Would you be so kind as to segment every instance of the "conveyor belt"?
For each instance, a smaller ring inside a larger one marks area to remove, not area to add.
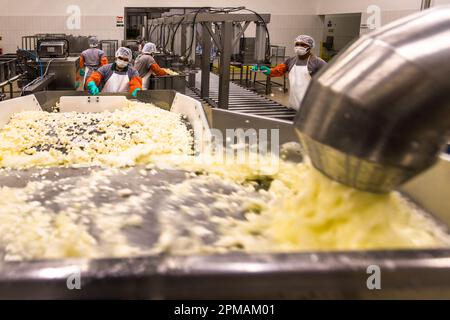
[[[295,117],[296,111],[288,108],[280,104],[254,92],[244,88],[230,81],[230,88],[229,105],[228,110],[241,113],[256,115],[269,118],[274,118],[288,121],[292,121]],[[212,73],[210,75],[210,93],[209,98],[217,103],[218,101],[218,96],[219,78],[216,74]],[[186,95],[199,99],[201,73],[196,74],[196,87],[193,91],[187,90]]]

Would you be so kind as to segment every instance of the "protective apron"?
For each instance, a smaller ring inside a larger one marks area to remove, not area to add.
[[[305,66],[299,66],[295,65],[289,72],[290,93],[289,98],[289,106],[294,109],[298,111],[309,84],[311,80],[311,76],[308,69],[309,57]]]
[[[105,84],[101,92],[108,92],[112,93],[125,92],[127,93],[129,90],[129,78],[127,73],[123,74],[119,74],[115,72],[114,72]]]
[[[150,69],[147,73],[142,79],[142,87],[144,90],[148,90],[149,88],[150,82],[150,78],[153,73],[154,72]]]

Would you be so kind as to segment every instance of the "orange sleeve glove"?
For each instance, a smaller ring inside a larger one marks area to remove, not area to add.
[[[142,78],[138,76],[134,76],[129,82],[129,92],[132,93],[134,92],[134,90],[138,89],[138,88],[142,90]]]
[[[104,56],[101,58],[100,65],[103,66],[109,63],[107,58],[108,57]]]
[[[80,59],[79,61],[80,69],[84,69],[85,65],[85,63],[83,55],[82,56],[81,54]]]
[[[157,63],[153,63],[155,64],[152,64],[150,68],[151,68],[151,69],[157,76],[161,76],[168,75],[168,73],[161,68],[160,67]]]
[[[280,77],[284,75],[287,71],[287,66],[283,63],[276,66],[276,67],[271,69],[270,77]]]
[[[94,81],[98,88],[103,79],[103,77],[101,73],[97,71],[95,71],[91,73],[91,74],[87,79],[85,84],[87,85],[89,82]]]

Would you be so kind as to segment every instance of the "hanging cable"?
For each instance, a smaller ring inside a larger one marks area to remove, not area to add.
[[[182,55],[182,56],[186,56],[186,60],[187,59],[191,56],[193,44],[195,36],[195,25],[197,18],[198,14],[202,11],[209,9],[211,8],[209,7],[202,7],[197,10],[194,16],[192,24],[192,34],[190,44],[189,46]],[[185,55],[188,53],[189,53],[189,55]]]
[[[177,25],[174,31],[172,38],[171,47],[173,53],[174,51],[174,47],[175,37],[178,30],[180,26],[185,19],[185,16],[184,16]]]

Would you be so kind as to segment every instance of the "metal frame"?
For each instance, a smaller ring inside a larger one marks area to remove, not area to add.
[[[117,40],[101,40],[100,43],[100,47],[105,53],[109,60],[110,61],[111,61],[115,58],[115,54],[119,46],[118,43],[120,42]],[[108,49],[108,53],[103,47],[103,45],[107,45],[109,47]]]
[[[257,59],[257,63],[265,62],[266,34],[265,36],[264,24],[270,23],[270,14],[260,14],[263,21],[255,14],[246,14],[232,13],[228,14],[216,13],[189,13],[187,14],[148,20],[149,36],[149,40],[155,43],[159,48],[166,47],[167,37],[170,37],[170,28],[176,26],[181,26],[177,31],[185,35],[187,30],[191,29],[193,25],[197,35],[190,48],[190,52],[186,54],[186,49],[174,52],[165,52],[174,55],[184,56],[185,52],[187,57],[193,57],[195,60],[195,51],[197,38],[202,45],[202,55],[201,68],[202,72],[201,87],[201,96],[204,100],[209,98],[210,66],[210,58],[211,48],[214,43],[220,53],[220,66],[219,70],[220,74],[218,107],[224,109],[228,109],[229,95],[230,66],[233,47],[238,44],[239,39],[252,22],[256,24],[256,31],[258,44],[255,48],[255,55]],[[179,48],[188,48],[187,42],[188,36],[181,36]],[[241,31],[236,33],[233,31],[237,23],[241,23]],[[197,36],[198,29],[201,29],[201,37]],[[214,24],[217,28],[212,28]],[[181,58],[187,60],[185,56]]]
[[[10,99],[12,99],[14,94],[13,89],[13,84],[14,82],[19,80],[22,76],[22,74],[19,74],[1,83],[0,84],[1,91],[0,96],[0,101],[2,101],[5,97],[6,99],[6,95],[4,91],[4,87],[8,85],[9,85],[9,89]]]

